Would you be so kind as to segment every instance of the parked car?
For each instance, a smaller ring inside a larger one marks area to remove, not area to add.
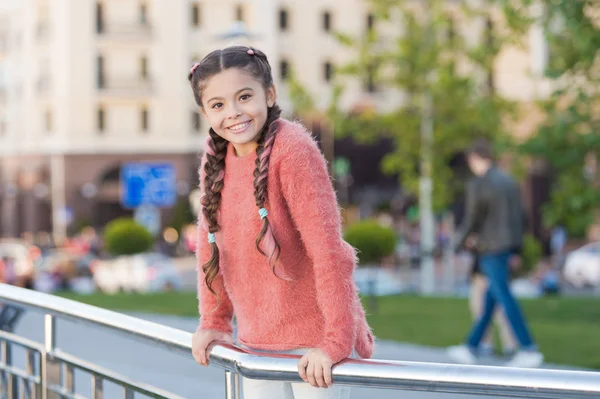
[[[75,285],[80,286],[84,280],[92,281],[92,277],[90,265],[95,259],[93,255],[89,254],[80,254],[70,251],[62,249],[54,249],[45,254],[38,263],[38,270],[35,282],[35,289],[39,291],[47,292],[51,293],[57,290],[73,290]]]
[[[573,251],[567,255],[563,272],[565,280],[572,284],[579,289],[587,286],[600,287],[600,242],[593,242]]]
[[[92,271],[95,284],[102,291],[111,294],[119,292],[156,292],[174,290],[181,290],[183,286],[183,281],[172,259],[160,253],[145,253],[131,256],[122,256],[115,259],[94,261],[90,267]]]
[[[40,259],[41,251],[37,246],[29,244],[23,240],[11,239],[5,239],[0,241],[0,257],[3,261],[4,267],[4,275],[8,277],[8,283],[30,288],[32,288],[36,273],[36,266]]]

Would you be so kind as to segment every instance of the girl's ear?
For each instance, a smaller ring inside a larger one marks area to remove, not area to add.
[[[206,118],[207,120],[207,115],[204,107],[200,108],[201,112],[205,119]]]
[[[277,95],[275,85],[273,85],[267,89],[266,92],[267,105],[268,107],[272,107],[275,104]]]

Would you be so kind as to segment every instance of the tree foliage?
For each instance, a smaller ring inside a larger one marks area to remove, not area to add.
[[[419,5],[407,0],[370,0],[370,4],[378,18],[378,24],[369,34],[356,39],[341,33],[340,42],[350,47],[355,53],[354,61],[340,69],[341,75],[374,82],[378,89],[400,93],[405,100],[390,109],[369,110],[348,115],[336,108],[329,110],[338,134],[352,136],[362,141],[372,140],[376,137],[391,137],[394,143],[394,150],[382,160],[382,170],[390,174],[398,173],[404,188],[413,193],[417,193],[423,147],[421,128],[425,112],[423,99],[426,94],[432,98],[433,139],[432,146],[433,203],[436,210],[445,207],[453,198],[456,188],[463,186],[454,184],[455,171],[450,167],[450,161],[476,138],[484,137],[496,142],[507,138],[503,122],[514,112],[514,104],[496,95],[491,78],[494,59],[505,44],[511,41],[512,37],[494,28],[490,13],[485,8],[477,9],[462,3],[460,8],[449,10],[444,0],[428,0]],[[488,28],[476,44],[468,44],[456,26],[476,19]],[[401,26],[390,37],[390,26]],[[385,27],[385,34],[378,30]]]
[[[541,8],[536,22],[543,27],[548,46],[548,62],[545,73],[546,78],[551,80],[553,91],[551,98],[538,102],[545,115],[545,120],[531,137],[520,146],[521,153],[544,161],[549,167],[553,180],[551,188],[550,200],[543,208],[544,223],[549,227],[558,224],[564,225],[572,235],[583,236],[589,224],[593,222],[600,204],[600,194],[599,177],[593,166],[600,158],[600,8],[600,3],[581,0],[544,0],[539,2]]]

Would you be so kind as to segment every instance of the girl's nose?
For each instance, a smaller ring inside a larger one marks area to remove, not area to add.
[[[231,119],[235,119],[241,116],[242,114],[242,113],[236,106],[232,106],[228,113],[228,118]]]

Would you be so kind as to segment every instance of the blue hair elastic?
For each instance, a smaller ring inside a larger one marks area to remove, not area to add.
[[[260,218],[263,219],[268,215],[268,211],[264,208],[260,208],[258,212],[259,212]]]
[[[208,233],[208,242],[211,243],[211,244],[216,242],[216,238],[214,233]]]

